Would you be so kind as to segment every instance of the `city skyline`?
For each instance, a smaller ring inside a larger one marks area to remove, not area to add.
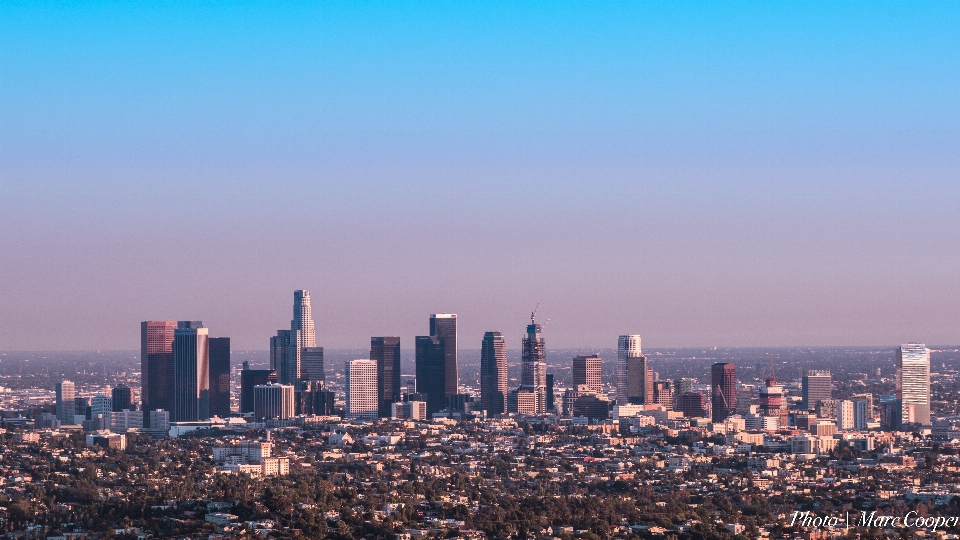
[[[188,316],[211,322],[241,350],[259,349],[291,311],[282,298],[292,289],[312,290],[316,328],[326,348],[363,348],[370,335],[417,336],[420,313],[457,312],[464,337],[501,328],[511,349],[521,338],[515,325],[539,301],[550,323],[551,347],[597,346],[612,342],[621,329],[643,333],[647,347],[831,346],[959,342],[960,230],[957,136],[960,106],[952,97],[960,83],[960,7],[949,3],[567,4],[548,10],[536,4],[323,4],[207,6],[73,4],[54,7],[10,2],[0,5],[1,78],[0,117],[0,350],[136,349],[129,321]],[[184,235],[205,240],[185,246]],[[295,237],[295,251],[279,240]]]

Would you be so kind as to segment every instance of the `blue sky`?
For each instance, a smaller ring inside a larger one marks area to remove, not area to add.
[[[612,347],[619,333],[640,332],[649,346],[895,344],[905,340],[960,343],[960,102],[960,8],[956,3],[766,2],[569,2],[79,3],[3,2],[0,16],[0,349],[136,348],[140,319],[203,319],[215,334],[232,336],[238,348],[266,349],[268,336],[289,324],[293,288],[312,290],[321,345],[363,349],[372,335],[401,335],[410,346],[434,311],[458,312],[463,343],[479,342],[484,330],[501,330],[517,346],[529,311],[540,301],[550,346]]]

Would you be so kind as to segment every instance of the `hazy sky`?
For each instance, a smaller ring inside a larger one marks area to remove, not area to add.
[[[427,331],[430,312],[458,312],[462,348],[479,348],[483,330],[501,330],[516,349],[530,312],[539,301],[548,347],[614,347],[618,333],[641,332],[646,347],[894,344],[909,340],[960,343],[960,2],[530,2],[86,3],[0,2],[0,349],[131,349],[139,347],[139,320],[202,319],[214,335],[231,336],[236,349],[266,349],[275,330],[289,327],[294,288],[312,290],[319,345],[363,349],[372,335],[401,335],[405,349]]]

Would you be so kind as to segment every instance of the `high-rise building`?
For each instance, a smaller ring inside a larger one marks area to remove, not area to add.
[[[593,392],[600,393],[603,391],[602,384],[602,361],[598,355],[594,354],[589,356],[581,355],[574,357],[572,368],[573,386],[586,385]]]
[[[898,373],[897,396],[900,406],[900,424],[914,423],[926,426],[930,426],[930,353],[924,344],[914,343],[900,345],[897,351],[897,365]]]
[[[458,359],[457,314],[431,314],[430,321],[430,335],[443,339],[444,357],[444,400],[459,392],[458,385]]]
[[[706,396],[701,392],[687,392],[677,397],[677,410],[682,413],[684,417],[707,417],[708,415]]]
[[[765,385],[760,388],[758,403],[759,415],[769,417],[774,416],[778,418],[777,422],[778,426],[787,426],[788,416],[787,403],[784,397],[785,394],[782,386],[777,384],[774,374],[772,373],[767,379]]]
[[[554,384],[554,374],[550,373],[547,373],[546,378],[546,411],[552,413],[556,413],[555,385]]]
[[[301,357],[301,378],[305,381],[325,381],[324,354],[323,347],[303,347]]]
[[[314,322],[312,318],[312,310],[309,290],[294,290],[293,318],[291,322],[291,331],[300,330],[300,340],[297,345],[300,347],[316,347],[316,342]]]
[[[541,335],[542,327],[535,322],[535,311],[531,316],[531,322],[526,328],[527,332],[522,341],[521,385],[518,391],[533,393],[536,402],[535,414],[542,414],[546,412],[546,373],[545,340]]]
[[[642,356],[641,345],[641,336],[637,334],[632,334],[628,335],[622,335],[618,337],[617,360],[617,404],[629,404],[631,395],[630,386],[630,359],[637,359]],[[634,386],[636,386],[646,379],[646,375],[644,372],[641,378],[634,376]],[[639,396],[640,390],[636,388],[634,396]],[[632,366],[637,367],[638,363],[634,361]]]
[[[75,386],[73,382],[65,380],[57,383],[55,388],[56,396],[56,417],[63,425],[73,425],[75,422],[76,409],[75,402]]]
[[[850,400],[843,400],[838,402],[837,411],[837,421],[836,425],[838,430],[852,430],[855,426],[855,411],[854,402]]]
[[[254,370],[248,369],[248,365],[244,361],[244,368],[241,372],[241,383],[240,404],[240,413],[251,413],[255,412],[254,396],[254,387],[277,382],[276,371],[270,369],[264,370]]]
[[[96,418],[106,418],[109,426],[109,422],[111,415],[113,402],[112,397],[103,395],[96,395],[91,400],[91,419]]]
[[[141,326],[141,408],[146,412],[157,410],[171,411],[173,407],[174,381],[173,341],[177,323],[173,321],[142,321]],[[150,427],[149,423],[150,415],[145,413],[144,417]]]
[[[371,337],[370,360],[377,363],[377,389],[378,413],[381,418],[389,418],[392,413],[392,404],[401,401],[401,350],[400,337],[392,336],[388,337]]]
[[[298,386],[301,380],[323,380],[322,348],[316,348],[316,339],[309,291],[297,289],[294,293],[293,316],[289,330],[278,330],[276,336],[271,337],[270,344],[271,368],[277,371],[278,380],[282,384]]]
[[[508,386],[508,372],[506,342],[501,332],[497,331],[484,332],[481,350],[480,385],[481,397],[481,409],[486,411],[489,416],[506,413]]]
[[[712,394],[712,420],[715,422],[722,422],[728,417],[736,413],[737,407],[736,380],[736,369],[734,364],[730,363],[714,363],[712,367],[711,396]]]
[[[173,345],[174,367],[174,395],[171,421],[177,422],[205,420],[209,418],[210,393],[209,376],[209,352],[208,329],[203,327],[201,321],[179,321],[175,331]]]
[[[860,400],[865,401],[865,413],[868,421],[873,419],[874,404],[873,395],[872,393],[862,393],[858,394],[854,394],[851,399],[855,401]]]
[[[871,413],[872,407],[868,406],[868,401],[854,396],[853,403],[854,413],[853,411],[854,423],[854,429],[863,431],[867,429],[867,422],[872,420]]]
[[[254,400],[254,416],[257,420],[288,419],[294,417],[294,386],[272,383],[264,385],[258,385],[253,388]]]
[[[124,410],[136,411],[133,389],[123,383],[112,389],[112,412],[121,412]]]
[[[801,408],[805,410],[814,410],[818,401],[832,399],[832,378],[830,370],[808,370],[802,378],[802,397]]]
[[[360,359],[347,362],[345,367],[347,391],[345,413],[348,418],[361,419],[377,419],[379,412],[379,406],[377,398],[378,383],[377,378],[377,363],[371,360]]]
[[[674,395],[679,396],[693,391],[693,380],[685,378],[679,378],[674,380]]]
[[[230,362],[231,350],[229,337],[221,337],[219,338],[209,338],[209,413],[211,417],[216,416],[222,418],[230,417]]]
[[[422,394],[426,396],[427,409],[428,415],[441,411],[448,404],[445,389],[445,367],[444,340],[436,336],[416,336],[415,341],[416,381],[416,390],[418,394]]]

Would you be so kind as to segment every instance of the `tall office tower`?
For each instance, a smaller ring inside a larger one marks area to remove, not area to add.
[[[867,422],[872,419],[871,415],[872,413],[867,400],[854,396],[853,405],[854,429],[862,431],[867,429]]]
[[[391,404],[401,401],[401,352],[400,337],[394,336],[390,337],[371,337],[370,360],[377,364],[377,389],[378,413],[381,418],[389,418],[392,413]]]
[[[209,378],[209,354],[208,329],[204,328],[201,321],[178,321],[173,344],[174,368],[174,395],[171,421],[177,422],[205,420],[209,418],[209,395],[210,391]]]
[[[416,336],[415,341],[416,375],[416,389],[417,393],[426,395],[427,409],[428,416],[440,411],[447,405],[445,379],[445,368],[444,339],[436,336]]]
[[[837,421],[836,425],[838,430],[852,430],[855,426],[855,411],[854,402],[850,400],[843,400],[838,402],[837,411]]]
[[[303,347],[301,357],[301,378],[305,381],[325,381],[324,354],[323,347]]]
[[[128,410],[132,411],[136,409],[134,400],[133,389],[124,384],[120,384],[112,390],[112,412],[120,412],[124,410]]]
[[[602,393],[602,361],[597,354],[587,356],[581,355],[574,357],[572,369],[573,383],[574,386],[583,385],[587,385],[590,390],[597,393]]]
[[[532,392],[536,401],[535,414],[543,414],[546,409],[546,377],[545,340],[541,335],[542,327],[535,322],[535,313],[531,313],[531,322],[527,327],[527,334],[522,340],[521,386],[519,392]]]
[[[316,347],[315,331],[314,322],[312,318],[312,310],[309,291],[303,290],[295,290],[294,295],[293,318],[291,322],[291,331],[300,330],[299,342],[297,343],[298,347]]]
[[[253,388],[254,402],[254,416],[257,420],[274,419],[288,419],[294,417],[294,387],[290,385],[285,385],[272,383],[264,385],[258,385]]]
[[[898,373],[897,396],[900,406],[900,424],[915,423],[925,426],[930,426],[930,353],[924,344],[910,343],[901,345],[897,351],[897,363]]]
[[[634,358],[638,358],[642,356],[641,345],[641,337],[637,334],[631,334],[629,335],[622,335],[618,338],[617,361],[617,403],[622,405],[630,403],[629,368],[629,359]]]
[[[818,401],[832,399],[832,378],[830,370],[808,370],[802,378],[802,397],[801,408],[805,410],[814,410]]]
[[[555,395],[554,374],[548,373],[546,376],[546,408],[547,412],[555,413],[556,411]]]
[[[377,399],[378,382],[377,377],[377,362],[370,360],[359,359],[347,362],[345,367],[347,391],[345,412],[348,418],[361,419],[377,419],[379,412],[379,406]]]
[[[444,377],[445,401],[452,395],[459,393],[458,384],[458,355],[457,332],[457,314],[432,314],[430,318],[430,335],[443,339],[444,355]]]
[[[255,412],[254,396],[254,387],[277,382],[277,378],[276,371],[268,369],[266,370],[256,370],[246,369],[247,365],[245,361],[244,366],[246,367],[241,372],[240,413],[251,413]]]
[[[231,353],[230,338],[226,337],[219,338],[209,338],[209,413],[211,417],[216,416],[222,418],[230,417],[230,357]]]
[[[57,383],[55,388],[56,394],[56,418],[64,425],[73,425],[75,422],[74,416],[76,415],[75,396],[75,386],[73,382],[66,380]]]
[[[648,366],[648,359],[643,355],[638,356],[631,356],[626,359],[627,394],[626,395],[627,403],[632,404],[650,404],[654,403],[653,392],[653,383],[654,379],[653,372]]]
[[[866,402],[866,416],[868,420],[872,420],[874,408],[873,393],[862,393],[860,394],[854,394],[851,399],[855,401],[862,400]]]
[[[173,321],[142,321],[141,326],[141,408],[145,413],[144,417],[150,428],[148,411],[161,410],[171,411],[173,406],[174,380],[173,340],[177,323]]]
[[[712,406],[712,420],[715,422],[722,422],[728,417],[736,413],[737,407],[736,380],[736,372],[735,365],[731,363],[716,363],[712,365],[712,380],[711,384]]]
[[[481,409],[487,411],[488,416],[492,416],[505,413],[508,389],[508,372],[506,342],[501,332],[497,331],[484,332],[481,349],[480,383],[481,401]]]
[[[270,352],[271,368],[277,371],[278,379],[281,384],[295,385],[301,379],[302,357],[302,349],[296,345],[300,338],[300,330],[278,330],[277,335],[270,338]]]

